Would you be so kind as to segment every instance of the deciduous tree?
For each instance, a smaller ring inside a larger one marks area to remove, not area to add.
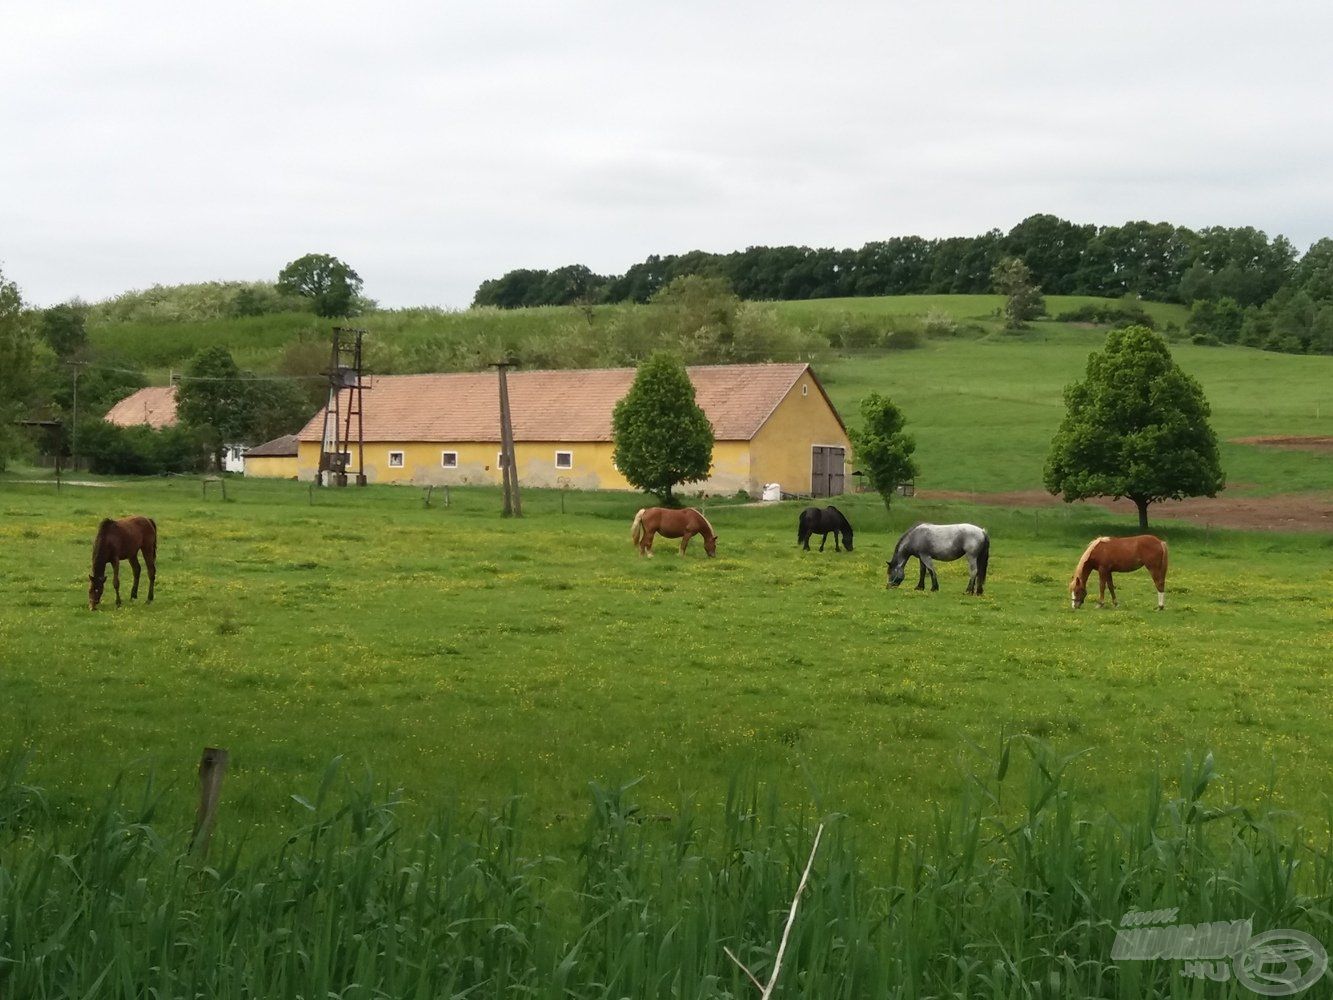
[[[1208,421],[1210,410],[1201,386],[1175,364],[1165,341],[1147,328],[1132,326],[1110,332],[1104,350],[1090,355],[1084,379],[1065,388],[1066,416],[1052,441],[1043,479],[1048,490],[1069,502],[1094,496],[1127,497],[1138,508],[1140,528],[1148,528],[1148,505],[1161,500],[1214,495],[1225,486],[1216,437]]]
[[[676,485],[706,478],[711,467],[714,436],[712,427],[703,411],[696,403],[694,388],[683,365],[673,355],[658,353],[640,365],[630,391],[617,403],[613,413],[614,463],[626,479],[637,488],[657,494],[666,503],[673,504],[672,490]]]
[[[356,315],[359,310],[359,297],[363,281],[349,265],[331,255],[312,253],[303,256],[287,264],[279,273],[276,287],[280,293],[298,295],[310,300],[317,315],[330,318]]]
[[[1006,329],[1022,329],[1028,321],[1046,313],[1045,303],[1040,288],[1033,284],[1028,267],[1018,258],[1006,257],[993,269],[991,277],[995,291],[1006,296],[1006,302],[1004,308]]]
[[[860,407],[862,425],[849,433],[853,447],[855,463],[868,478],[885,503],[887,509],[891,509],[891,499],[898,485],[914,479],[918,469],[912,456],[916,446],[914,438],[904,432],[905,418],[900,409],[887,397],[873,391],[861,400]]]

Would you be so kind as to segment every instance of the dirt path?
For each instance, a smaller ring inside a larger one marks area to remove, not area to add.
[[[1149,521],[1156,518],[1182,520],[1204,525],[1252,530],[1293,531],[1333,531],[1333,494],[1287,494],[1264,497],[1228,496],[1224,494],[1214,498],[1193,498],[1180,501],[1165,501],[1149,507]],[[984,494],[955,491],[918,490],[916,496],[923,499],[969,501],[981,504],[1022,508],[1058,506],[1064,502],[1042,490],[1031,490]],[[1084,500],[1132,519],[1136,517],[1136,509],[1131,501]]]

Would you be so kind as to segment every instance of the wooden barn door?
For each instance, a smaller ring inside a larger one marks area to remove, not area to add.
[[[844,492],[845,470],[845,448],[830,446],[813,446],[812,451],[812,497],[838,496]]]

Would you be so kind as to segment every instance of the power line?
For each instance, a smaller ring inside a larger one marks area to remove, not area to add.
[[[196,376],[172,373],[172,382],[186,381],[199,382],[258,382],[281,381],[327,381],[327,375],[254,375],[232,376]],[[84,363],[90,368],[108,372],[114,372],[139,376],[145,379],[149,379],[149,372],[96,363]]]

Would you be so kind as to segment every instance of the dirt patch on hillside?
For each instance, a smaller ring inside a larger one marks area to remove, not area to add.
[[[1230,443],[1287,450],[1307,451],[1322,454],[1333,454],[1333,436],[1256,436],[1231,439]]]
[[[1197,498],[1153,504],[1149,509],[1150,523],[1157,519],[1183,520],[1202,525],[1251,530],[1292,531],[1333,531],[1333,496],[1317,494],[1290,494],[1262,497],[1228,496],[1224,494],[1214,498]],[[970,501],[978,504],[1024,508],[1060,506],[1064,502],[1042,490],[1031,490],[981,494],[953,491],[917,490],[916,497],[928,500]],[[1091,500],[1079,502],[1093,504],[1130,519],[1136,519],[1136,508],[1131,501]]]

